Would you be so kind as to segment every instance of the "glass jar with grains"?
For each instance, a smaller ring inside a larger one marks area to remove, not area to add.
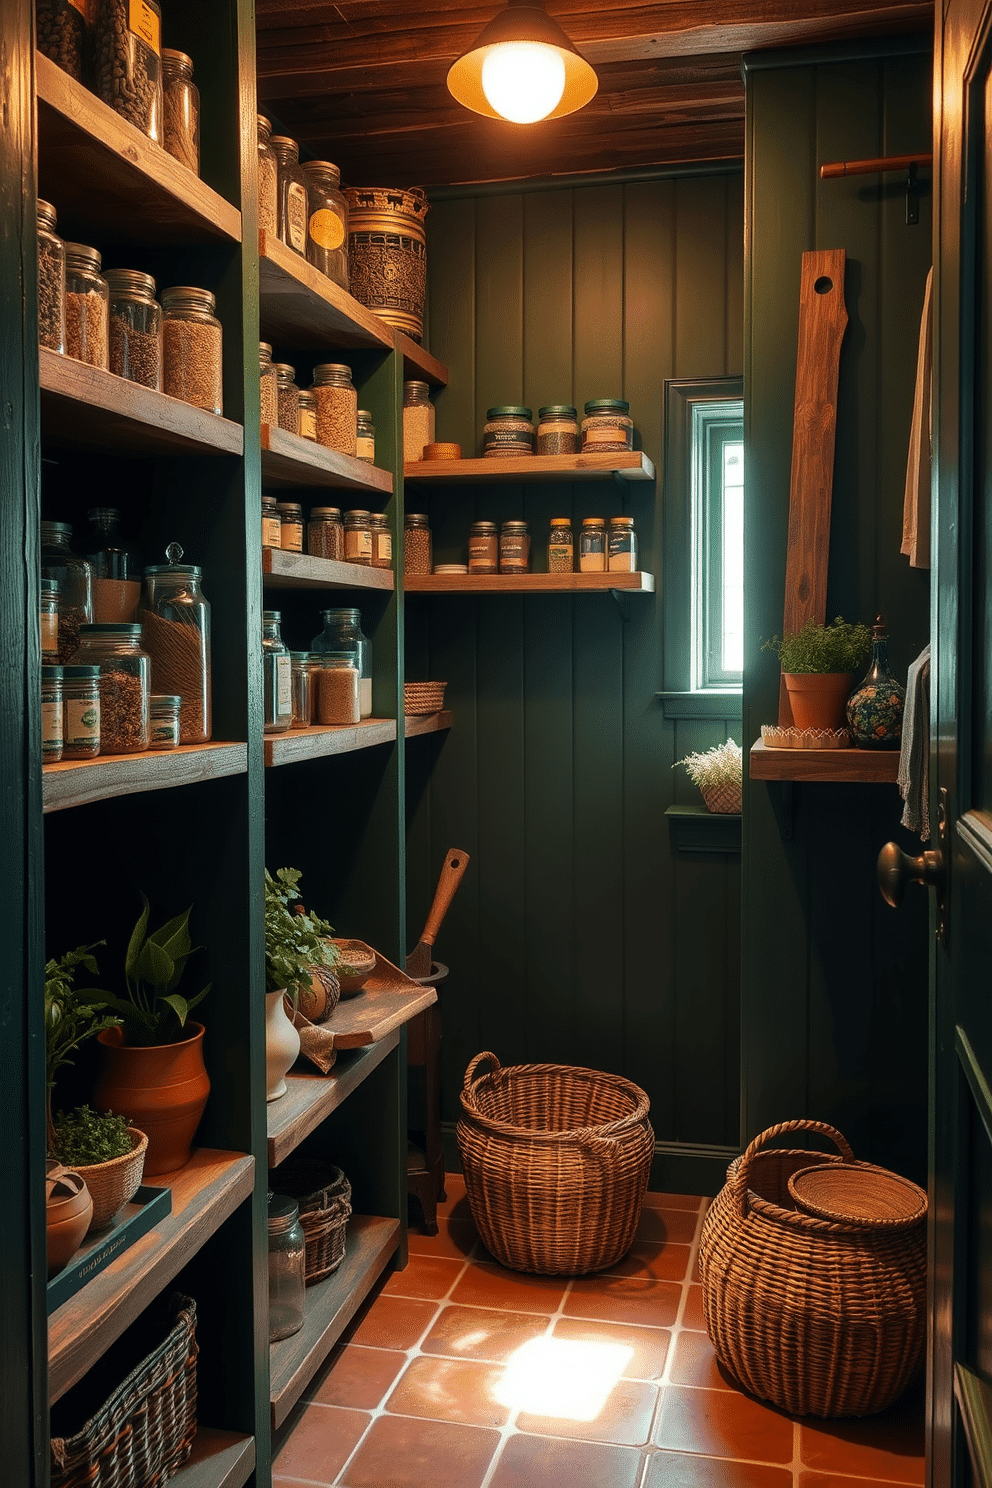
[[[500,536],[499,569],[500,574],[524,574],[530,572],[530,539],[527,522],[518,520],[503,521]]]
[[[403,425],[404,461],[422,461],[425,446],[435,441],[435,409],[429,398],[429,383],[418,380],[404,381],[403,398]]]
[[[141,570],[135,549],[121,535],[121,513],[117,508],[95,507],[87,511],[90,526],[86,542],[86,557],[92,567],[93,620],[98,623],[135,622],[141,586]]]
[[[111,268],[105,275],[109,288],[109,369],[116,375],[161,392],[162,380],[162,311],[155,297],[156,285],[153,277],[142,272]]]
[[[293,434],[299,434],[299,405],[298,390],[295,383],[295,368],[288,364],[274,364],[277,376],[278,414],[279,427]]]
[[[176,286],[162,290],[163,324],[163,390],[167,394],[219,415],[222,411],[222,328],[215,314],[215,297],[209,290],[188,286]]]
[[[272,361],[272,348],[270,344],[259,342],[260,407],[260,421],[262,425],[278,426],[278,377],[275,365]]]
[[[270,495],[263,495],[261,499],[262,516],[261,541],[263,547],[274,549],[281,549],[281,518],[278,512],[275,497]]]
[[[49,202],[37,200],[39,344],[64,354],[66,329],[65,314],[65,245],[56,232],[56,210]]]
[[[329,507],[314,507],[310,512],[307,533],[307,552],[311,556],[340,561],[344,561],[344,531],[340,509]]]
[[[610,518],[608,541],[608,569],[612,572],[635,572],[637,568],[637,537],[634,527],[634,519],[628,515]]]
[[[326,653],[318,658],[319,672],[318,695],[318,717],[321,725],[346,725],[358,723],[361,717],[360,699],[361,679],[355,657],[350,653]]]
[[[280,546],[286,551],[302,553],[303,549],[303,539],[304,527],[302,506],[299,502],[276,502],[276,509],[279,515],[281,524]]]
[[[323,446],[353,456],[356,451],[357,429],[357,393],[351,378],[351,369],[346,364],[318,364],[314,369],[311,390],[317,402],[317,440]]]
[[[270,1343],[289,1337],[302,1329],[305,1313],[305,1235],[300,1222],[297,1201],[287,1196],[270,1193],[268,1201],[268,1314]]]
[[[39,616],[41,659],[45,665],[58,665],[58,584],[56,580],[40,579]]]
[[[317,404],[313,393],[308,389],[298,389],[298,433],[300,437],[313,442],[317,442]]]
[[[42,665],[41,670],[41,706],[42,752],[43,763],[53,763],[61,760],[63,753],[63,668],[57,665]]]
[[[109,363],[108,320],[109,290],[106,279],[101,276],[101,255],[98,250],[78,243],[66,243],[66,285],[65,302],[66,324],[66,353],[72,358],[107,370]]]
[[[358,409],[357,417],[356,458],[374,465],[375,457],[375,429],[370,411]]]
[[[633,422],[629,415],[629,402],[617,399],[599,399],[586,402],[584,406],[585,417],[582,422],[582,450],[593,452],[622,452],[633,450]]]
[[[502,405],[488,409],[483,434],[483,456],[492,458],[533,455],[535,448],[535,434],[531,409],[514,405]]]
[[[291,656],[281,636],[281,612],[265,610],[262,615],[263,711],[263,731],[267,733],[284,732],[291,727],[293,718]]]
[[[299,162],[299,148],[297,142],[287,137],[271,136],[270,143],[277,162],[277,236],[294,252],[306,257],[308,214],[308,194],[305,176]]]
[[[372,566],[373,549],[372,534],[369,511],[362,509],[344,512],[344,558],[346,562],[367,566]]]
[[[40,558],[42,578],[55,581],[58,585],[59,609],[58,638],[58,663],[63,665],[73,658],[78,648],[81,627],[93,621],[92,565],[84,558],[73,551],[71,545],[72,527],[68,524],[43,520],[40,525]]]
[[[212,726],[211,608],[201,589],[202,568],[178,562],[184,553],[179,544],[170,543],[166,551],[167,564],[145,567],[145,591],[139,612],[144,645],[151,657],[151,686],[154,693],[181,696],[180,742],[184,744],[204,743],[211,738]]]
[[[499,573],[499,529],[494,522],[473,522],[468,531],[468,571],[472,574],[490,574]]]
[[[42,53],[77,81],[82,81],[88,56],[88,17],[89,5],[83,0],[36,0],[35,9],[36,18],[37,46]]]
[[[158,694],[151,694],[149,700],[150,736],[150,749],[166,749],[178,747],[181,741],[180,720],[181,699],[178,695]]]
[[[85,665],[71,665],[63,668],[63,759],[89,759],[97,757],[100,751],[100,717],[99,666]]]
[[[200,103],[199,92],[193,80],[193,60],[183,52],[167,48],[162,50],[163,110],[163,144],[166,151],[195,174],[199,176],[200,158]]]
[[[93,0],[92,23],[92,88],[99,98],[156,143],[161,143],[162,89],[161,60],[161,10],[157,0]]]
[[[362,631],[360,612],[357,608],[337,608],[321,612],[324,629],[311,643],[310,652],[323,656],[339,654],[353,658],[357,665],[360,678],[360,717],[365,718],[372,714],[372,697],[371,643]]]
[[[405,518],[404,543],[404,569],[407,574],[416,575],[426,575],[432,573],[432,536],[427,514],[406,513]]]
[[[602,518],[588,517],[583,519],[580,533],[579,556],[579,569],[581,573],[605,572],[607,568],[607,549],[606,526]]]
[[[275,154],[271,145],[271,123],[265,116],[257,114],[258,151],[258,223],[260,230],[277,234],[278,202],[277,186],[278,168]]]
[[[150,690],[150,658],[142,648],[142,628],[140,624],[101,624],[81,627],[77,664],[99,667],[101,754],[128,754],[148,750],[150,740],[148,701]]]
[[[349,289],[348,252],[348,207],[346,199],[340,189],[340,169],[327,161],[308,161],[303,166],[309,201],[309,212],[306,255],[309,262],[333,282],[345,290]]]
[[[369,517],[372,542],[371,567],[389,569],[392,565],[392,539],[388,519],[385,513],[372,513]]]
[[[548,549],[548,573],[571,573],[574,568],[574,543],[570,517],[551,519]]]
[[[549,405],[539,409],[537,435],[537,456],[569,455],[579,451],[579,427],[576,409],[570,405]]]

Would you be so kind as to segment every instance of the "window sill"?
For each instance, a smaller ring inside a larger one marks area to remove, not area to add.
[[[661,700],[665,718],[712,718],[738,720],[742,719],[742,693],[740,689],[722,691],[662,691],[655,694]]]
[[[741,814],[710,813],[705,806],[683,806],[673,805],[664,812],[670,823],[670,836],[678,850],[683,851],[729,854],[741,854]]]

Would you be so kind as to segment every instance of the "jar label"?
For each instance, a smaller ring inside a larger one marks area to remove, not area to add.
[[[375,444],[374,439],[367,436],[358,435],[356,442],[356,458],[370,462],[374,462],[375,452]]]
[[[315,411],[301,406],[299,410],[299,436],[316,442],[317,436],[317,419]]]
[[[370,530],[352,529],[345,529],[345,561],[354,562],[371,561],[372,555],[372,536]]]
[[[627,530],[610,532],[608,545],[609,557],[609,566],[611,570],[628,572],[633,570],[633,564],[635,541],[633,531]]]
[[[178,720],[170,720],[153,723],[151,729],[150,747],[177,746],[179,742],[179,733]]]
[[[390,531],[383,532],[381,531],[376,534],[376,544],[375,542],[377,560],[381,562],[390,563],[392,558],[392,537]]]
[[[295,552],[303,552],[303,528],[302,523],[282,523],[280,528],[281,546],[283,550]]]
[[[550,561],[566,562],[571,565],[573,558],[573,545],[562,543],[549,543],[548,553]]]
[[[287,189],[287,225],[291,247],[301,254],[305,252],[307,225],[307,198],[305,188],[299,182],[289,182]]]
[[[583,436],[584,447],[602,444],[619,445],[626,449],[629,444],[629,431],[619,426],[585,429]]]
[[[338,214],[327,208],[317,210],[311,215],[309,223],[310,237],[318,246],[326,250],[338,249],[344,241],[345,233],[344,223]]]
[[[49,702],[43,702],[41,706],[43,750],[49,751],[61,748],[63,743],[62,712],[61,700]]]
[[[508,453],[532,454],[534,450],[534,434],[526,431],[514,430],[501,431],[496,430],[484,433],[483,450],[484,454],[497,450]]]
[[[66,698],[64,705],[65,744],[71,746],[91,746],[99,741],[100,733],[100,705],[98,700],[90,699],[74,699]]]
[[[276,659],[276,715],[280,718],[292,715],[292,692],[291,659],[288,654],[277,654]]]
[[[58,614],[42,611],[40,616],[41,646],[42,652],[47,653],[57,652],[58,646]]]
[[[161,23],[159,15],[146,0],[129,0],[129,30],[143,40],[155,54],[160,54],[160,35]]]
[[[500,543],[500,558],[501,562],[517,560],[524,563],[529,553],[529,538],[525,536],[519,537],[507,537],[503,536]]]
[[[281,548],[281,523],[278,517],[262,517],[262,546],[278,549]]]

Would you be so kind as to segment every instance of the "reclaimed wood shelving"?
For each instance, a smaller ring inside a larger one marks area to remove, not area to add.
[[[393,479],[391,473],[351,456],[330,449],[274,426],[261,425],[261,461],[263,482],[268,486],[285,488],[302,487],[326,487],[364,493],[379,500],[390,497],[393,489]]]
[[[373,1044],[356,1049],[337,1062],[329,1075],[321,1075],[302,1064],[286,1075],[287,1093],[269,1105],[267,1112],[268,1161],[270,1168],[277,1166],[349,1096],[399,1043],[399,1031],[394,1029]]]
[[[255,1467],[256,1457],[254,1438],[198,1424],[190,1459],[168,1480],[173,1488],[242,1488],[248,1481]]]
[[[281,734],[266,735],[264,739],[264,763],[267,768],[344,754],[394,741],[397,736],[396,720],[368,718],[355,725],[329,726],[314,725],[305,729],[294,729]]]
[[[535,573],[520,575],[406,575],[403,586],[407,593],[442,594],[502,593],[533,594],[578,593],[620,591],[631,593],[653,593],[655,588],[654,575],[640,571],[632,573],[559,574]]]
[[[395,576],[392,570],[341,562],[278,549],[262,548],[263,585],[267,589],[365,589],[392,591],[395,587]]]
[[[393,350],[394,333],[382,320],[294,252],[272,233],[259,230],[259,302],[261,335],[266,339],[302,348],[374,348]]]
[[[65,760],[43,766],[43,797],[45,814],[115,797],[146,791],[167,789],[245,772],[247,768],[247,743],[208,742],[204,744],[180,746],[170,750],[152,750],[132,755],[100,756],[92,760]]]
[[[404,481],[416,484],[448,484],[504,482],[521,483],[529,482],[606,480],[612,477],[625,481],[651,481],[655,479],[655,465],[643,451],[625,453],[591,453],[551,456],[513,456],[509,457],[407,462],[404,467]]]
[[[760,740],[752,745],[750,752],[750,775],[751,779],[806,782],[895,783],[898,771],[899,751],[880,751],[852,749],[798,750],[769,748]]]

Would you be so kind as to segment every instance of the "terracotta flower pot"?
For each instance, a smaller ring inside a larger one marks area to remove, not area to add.
[[[75,1169],[85,1181],[93,1201],[93,1213],[89,1228],[90,1232],[97,1232],[109,1228],[125,1204],[133,1198],[141,1183],[149,1138],[140,1129],[128,1127],[133,1142],[131,1151],[113,1159],[93,1164],[77,1164]]]
[[[182,1167],[190,1160],[192,1141],[206,1105],[210,1084],[203,1061],[203,1025],[191,1021],[186,1025],[192,1034],[180,1043],[147,1047],[123,1045],[120,1027],[105,1029],[96,1036],[103,1049],[103,1064],[94,1092],[95,1109],[122,1114],[149,1137],[144,1166],[146,1177],[169,1173]]]
[[[65,1168],[58,1161],[49,1159],[46,1163],[47,1263],[49,1278],[64,1268],[79,1247],[89,1227],[93,1211],[93,1203],[85,1183],[78,1172]]]
[[[784,673],[795,726],[801,729],[835,730],[846,727],[846,703],[853,686],[854,676],[850,673]]]

